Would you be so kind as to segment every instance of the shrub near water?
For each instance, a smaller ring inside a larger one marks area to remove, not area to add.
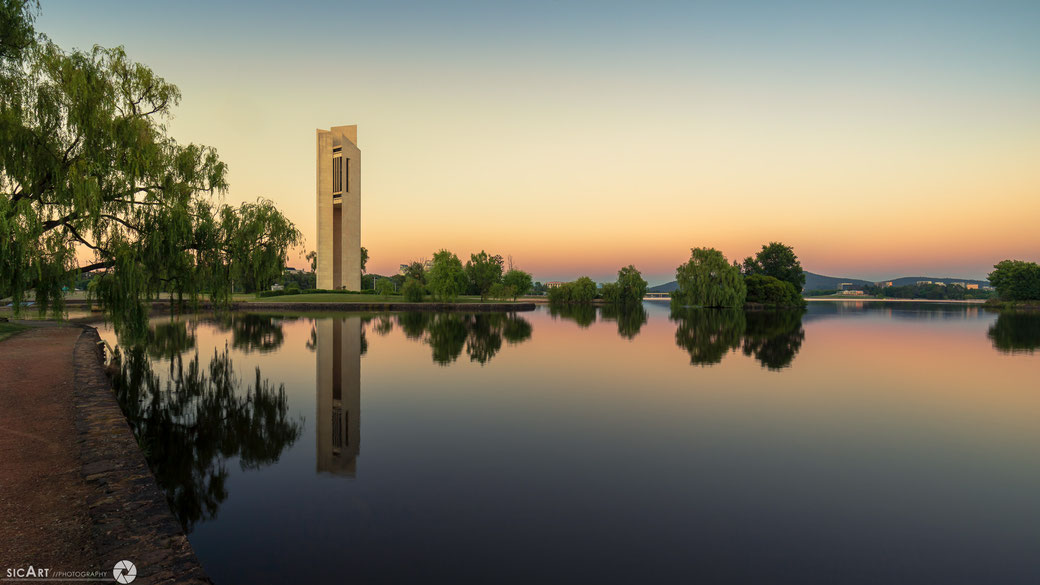
[[[750,303],[757,303],[773,307],[799,307],[804,305],[805,301],[792,284],[773,277],[760,274],[753,274],[744,278],[747,291],[745,302]]]
[[[416,279],[408,277],[402,287],[402,293],[406,301],[411,302],[422,302],[423,300],[425,291],[423,285]]]
[[[563,284],[549,290],[548,295],[550,304],[587,304],[592,302],[597,296],[597,285],[591,278],[584,276],[575,281]]]

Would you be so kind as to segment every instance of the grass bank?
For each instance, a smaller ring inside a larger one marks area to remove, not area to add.
[[[984,304],[988,308],[992,308],[996,309],[1009,310],[1040,311],[1040,300],[1016,301],[1002,301],[998,299],[990,299]]]
[[[9,321],[0,321],[0,341],[1,341],[11,336],[28,328],[27,326],[8,322]]]

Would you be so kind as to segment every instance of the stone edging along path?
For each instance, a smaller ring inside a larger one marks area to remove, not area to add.
[[[85,326],[74,348],[74,375],[75,421],[80,447],[81,473],[88,487],[89,509],[97,555],[106,568],[123,559],[134,562],[144,583],[155,584],[177,583],[194,584],[211,584],[210,580],[203,570],[179,524],[170,510],[165,496],[153,476],[118,403],[103,368],[103,347],[96,329]]]

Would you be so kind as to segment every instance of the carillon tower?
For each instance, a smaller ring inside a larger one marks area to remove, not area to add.
[[[317,157],[316,185],[317,199],[317,289],[345,289],[357,291],[361,289],[361,259],[360,252],[361,154],[357,144],[357,125],[351,125],[316,131]]]

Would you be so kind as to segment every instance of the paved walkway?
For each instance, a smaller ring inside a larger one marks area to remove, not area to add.
[[[153,477],[116,400],[101,365],[97,330],[65,324],[36,323],[34,327],[0,342],[0,578],[7,576],[7,569],[46,569],[71,572],[104,571],[109,577],[116,562],[126,559],[136,564],[138,582],[158,585],[210,583]]]
[[[81,327],[51,325],[32,328],[0,342],[0,575],[5,576],[7,568],[47,567],[63,570],[94,570],[100,568],[91,534],[87,486],[80,473],[78,436],[75,423],[73,352],[82,331]]]

